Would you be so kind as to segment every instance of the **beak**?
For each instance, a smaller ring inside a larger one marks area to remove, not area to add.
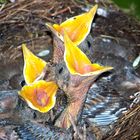
[[[113,69],[114,68],[109,66],[105,66],[105,67],[100,65],[96,63],[92,64],[91,62],[85,54],[71,41],[66,32],[64,34],[64,41],[65,49],[64,56],[64,60],[69,71],[72,75],[89,76],[94,76],[92,75],[96,76],[102,73]]]
[[[63,41],[62,36],[64,35],[64,31],[66,31],[69,37],[72,41],[73,42],[75,43],[73,44],[79,45],[86,37],[89,33],[91,28],[92,21],[96,13],[98,6],[99,5],[95,5],[92,9],[88,10],[90,11],[83,14],[73,17],[67,20],[61,24],[60,25],[56,24],[55,24],[52,26],[48,24],[46,24],[51,30],[58,37]]]
[[[33,83],[36,79],[37,78],[39,77],[45,68],[47,63],[43,60],[34,55],[26,46],[25,44],[22,44],[22,47],[24,59],[24,68],[23,73],[25,80],[27,84]]]
[[[52,33],[58,37],[60,39],[62,39],[60,40],[64,42],[63,37],[60,31],[58,31],[58,29],[54,28],[54,26],[58,26],[59,29],[59,26],[61,25],[56,24],[52,25],[48,23],[46,23],[46,26],[50,28],[49,29],[53,32]]]
[[[39,80],[41,81],[34,82],[33,84],[24,86],[19,93],[19,94],[27,103],[32,109],[37,110],[40,112],[44,113],[47,112],[54,107],[56,101],[56,97],[55,97],[57,89],[58,89],[58,86],[53,82],[47,82],[43,80]]]

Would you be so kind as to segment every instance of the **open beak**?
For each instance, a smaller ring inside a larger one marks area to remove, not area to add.
[[[60,25],[56,24],[55,23],[52,27],[50,24],[46,24],[55,35],[57,35],[63,42],[63,38],[62,36],[64,35],[64,31],[66,31],[69,37],[72,41],[74,44],[79,45],[86,37],[89,33],[91,28],[92,21],[96,13],[98,6],[99,5],[95,5],[94,7],[87,12],[83,14],[73,17],[67,20],[61,24]]]
[[[92,84],[97,78],[102,73],[110,70],[114,68],[112,67],[106,66],[102,66],[96,63],[92,64],[85,54],[72,42],[66,32],[64,32],[64,43],[65,49],[64,56],[64,60],[66,64],[68,71],[69,69],[70,75],[69,83],[65,91],[69,99],[69,103],[68,105],[60,116],[55,123],[56,126],[68,129],[71,125],[72,123],[73,125],[72,121],[76,122],[81,111],[87,94],[89,89]]]
[[[92,64],[91,62],[85,54],[72,42],[66,32],[64,34],[64,41],[65,49],[64,56],[64,60],[69,71],[72,75],[89,76],[94,76],[92,75],[96,76],[102,73],[110,70],[114,68],[113,67],[107,66],[102,66],[96,63],[94,63]]]
[[[34,55],[26,46],[25,44],[22,44],[22,47],[24,59],[24,68],[23,73],[25,80],[27,84],[33,83],[41,74],[45,68],[47,63],[43,60]]]
[[[57,89],[58,89],[58,86],[53,82],[47,82],[43,80],[39,80],[41,81],[34,82],[33,84],[24,86],[21,90],[20,92],[19,90],[19,95],[23,98],[32,109],[37,110],[40,112],[44,113],[47,112],[54,107],[56,101],[56,97],[55,97]]]

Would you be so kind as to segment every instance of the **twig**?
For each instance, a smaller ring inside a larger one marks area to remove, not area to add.
[[[5,6],[5,4],[2,4],[0,8],[0,13],[2,11]]]
[[[49,15],[51,16],[55,16],[59,14],[61,14],[67,11],[69,11],[71,14],[72,12],[70,7],[67,7],[63,9],[52,14]]]

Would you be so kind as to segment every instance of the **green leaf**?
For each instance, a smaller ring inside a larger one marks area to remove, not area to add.
[[[4,4],[7,3],[7,0],[0,0],[0,4]]]
[[[140,0],[111,0],[115,2],[113,3],[115,3],[126,12],[133,15],[138,18],[139,18],[140,21]]]

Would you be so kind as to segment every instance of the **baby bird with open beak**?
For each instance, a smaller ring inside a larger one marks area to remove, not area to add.
[[[24,67],[23,74],[27,85],[26,85],[19,91],[19,95],[23,98],[32,109],[37,110],[40,112],[44,113],[47,112],[54,107],[56,101],[56,97],[55,97],[58,87],[54,81],[48,81],[43,80],[47,63],[43,60],[36,56],[27,48],[25,44],[22,45],[22,46],[24,58]]]
[[[71,125],[71,118],[73,121],[77,121],[79,115],[86,97],[86,94],[92,84],[97,78],[99,75],[105,72],[109,71],[113,69],[113,67],[107,66],[105,66],[105,67],[95,63],[92,64],[85,54],[71,41],[66,32],[64,34],[64,44],[65,48],[64,57],[64,61],[66,65],[66,67],[64,66],[66,68],[62,68],[67,72],[63,72],[67,74],[60,78],[59,76],[57,84],[59,85],[59,86],[66,94],[68,96],[69,102],[67,107],[61,115],[60,118],[57,119],[56,124],[57,126],[65,128],[69,128]],[[67,82],[64,80],[66,80],[64,77],[68,77],[69,77]],[[60,79],[62,80],[60,83]]]

